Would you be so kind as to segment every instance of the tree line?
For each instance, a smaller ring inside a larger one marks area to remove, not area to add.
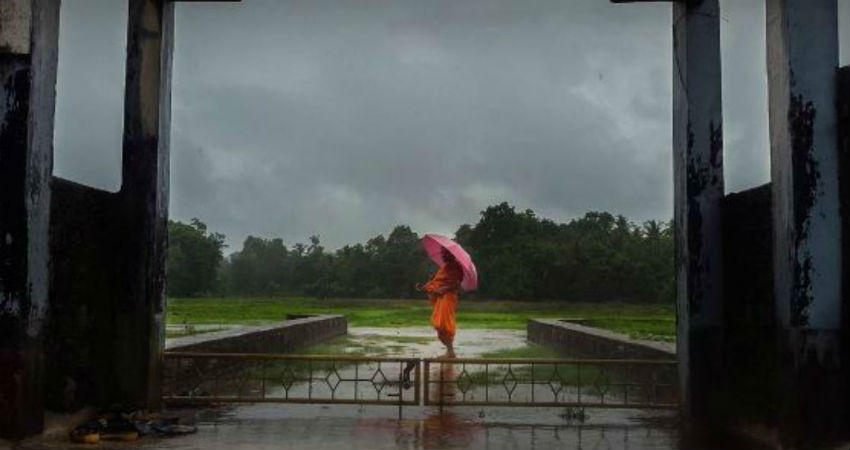
[[[605,212],[589,212],[580,218],[562,223],[539,217],[532,210],[518,211],[506,202],[482,210],[478,223],[459,226],[454,237],[473,257],[479,271],[479,289],[465,298],[588,301],[624,301],[647,302],[671,301],[674,297],[673,236],[672,222],[648,221],[639,225]],[[425,280],[437,268],[427,258],[419,243],[419,235],[406,225],[396,226],[386,237],[379,235],[361,243],[347,245],[335,251],[326,251],[318,236],[311,236],[308,242],[287,245],[279,238],[246,237],[241,249],[224,258],[224,235],[209,231],[201,221],[194,219],[188,224],[175,221],[169,222],[168,293],[173,296],[222,295],[300,295],[320,297],[381,298],[408,298],[420,295],[412,288],[416,282]]]

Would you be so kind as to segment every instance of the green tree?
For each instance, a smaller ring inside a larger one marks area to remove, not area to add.
[[[675,290],[673,266],[673,235],[671,222],[649,221],[637,226],[624,217],[594,210],[564,224],[539,217],[531,210],[517,211],[515,207],[504,202],[485,208],[476,224],[465,224],[456,229],[455,238],[471,255],[479,271],[479,288],[477,292],[466,294],[464,298],[583,301],[672,301]],[[421,296],[412,289],[415,282],[425,280],[436,267],[428,259],[419,242],[419,236],[407,225],[398,225],[387,235],[378,235],[362,243],[347,245],[333,252],[326,252],[318,236],[311,236],[308,243],[296,243],[288,249],[281,239],[268,239],[250,236],[245,240],[242,250],[231,255],[221,269],[229,293],[242,294],[275,294],[383,298]],[[176,249],[171,255],[177,263],[186,258],[182,249]]]
[[[427,258],[419,240],[419,236],[407,225],[399,225],[393,229],[387,238],[383,256],[385,263],[385,268],[389,271],[385,274],[384,283],[388,294],[393,297],[408,298],[415,295],[414,285],[420,273],[420,267]]]
[[[242,250],[231,255],[229,259],[228,292],[234,294],[271,294],[287,292],[291,287],[291,255],[281,239],[266,239],[252,236],[248,236],[244,241]]]
[[[215,292],[218,288],[218,277],[219,267],[223,258],[224,240],[225,236],[220,233],[209,232],[206,225],[194,217],[189,224],[176,221],[169,221],[168,227],[169,235],[169,251],[167,265],[168,284],[167,289],[169,295],[182,296],[189,296]]]
[[[462,225],[454,236],[470,253],[479,268],[479,296],[490,298],[599,301],[612,300],[645,301],[670,300],[673,284],[673,241],[669,226],[652,220],[640,228],[622,217],[605,212],[588,212],[583,217],[561,224],[537,217],[532,210],[520,212],[506,202],[485,209],[476,225]]]

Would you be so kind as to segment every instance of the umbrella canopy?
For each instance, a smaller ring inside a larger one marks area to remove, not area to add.
[[[461,284],[461,288],[465,291],[471,291],[477,288],[478,281],[477,270],[469,254],[458,244],[452,240],[444,236],[436,234],[425,234],[421,239],[422,244],[430,259],[441,267],[445,265],[442,256],[442,249],[445,248],[453,255],[461,267],[464,275]]]

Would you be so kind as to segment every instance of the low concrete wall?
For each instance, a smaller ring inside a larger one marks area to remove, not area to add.
[[[584,357],[606,359],[631,359],[676,360],[675,344],[662,342],[635,340],[631,339],[627,336],[609,331],[581,325],[572,320],[566,319],[530,319],[527,324],[527,337],[530,341],[572,354],[578,354]]]
[[[334,337],[347,334],[347,318],[339,315],[319,315],[280,322],[268,325],[244,327],[166,340],[166,350],[217,353],[286,353],[302,347],[318,343]]]

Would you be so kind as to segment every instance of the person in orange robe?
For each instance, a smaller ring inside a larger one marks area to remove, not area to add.
[[[443,249],[442,256],[445,263],[428,282],[423,285],[417,285],[417,289],[425,291],[428,295],[433,309],[430,320],[431,324],[437,332],[438,339],[447,347],[446,357],[455,357],[453,344],[456,328],[455,314],[458,298],[458,292],[463,276],[462,269],[452,254],[448,250]]]

